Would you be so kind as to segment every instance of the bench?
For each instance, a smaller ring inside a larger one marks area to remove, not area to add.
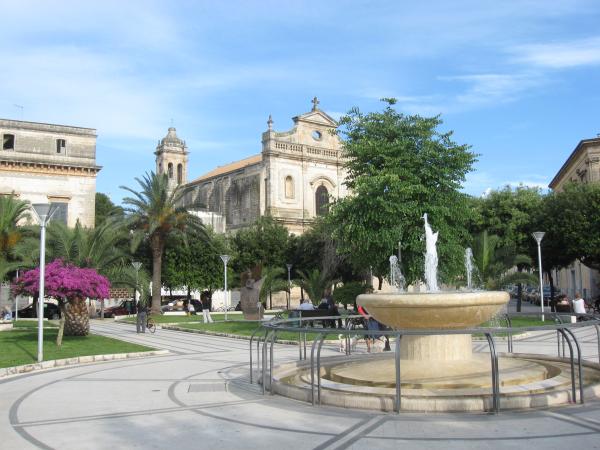
[[[335,328],[335,322],[338,320],[341,322],[341,315],[340,319],[325,319],[326,317],[330,317],[334,315],[330,310],[326,309],[316,309],[314,310],[290,310],[288,313],[288,318],[291,319],[297,318],[300,319],[314,318],[315,320],[308,321],[308,324],[312,327],[314,327],[315,322],[319,322],[322,327],[328,327]]]

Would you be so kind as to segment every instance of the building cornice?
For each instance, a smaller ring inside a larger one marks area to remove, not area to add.
[[[22,130],[36,131],[75,135],[89,137],[97,137],[96,133],[96,129],[72,126],[54,124],[23,121],[7,119],[0,119],[0,128],[4,128]]]
[[[55,175],[59,174],[66,175],[90,176],[95,177],[102,167],[97,165],[91,166],[51,163],[32,161],[18,161],[7,159],[0,159],[0,172],[16,172]]]
[[[600,136],[599,138],[585,139],[580,141],[576,147],[572,152],[563,165],[557,173],[549,184],[550,188],[554,190],[564,176],[572,166],[576,160],[585,149],[587,147],[590,145],[596,144],[600,145]]]

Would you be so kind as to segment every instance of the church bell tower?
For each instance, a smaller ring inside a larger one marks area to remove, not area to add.
[[[185,142],[177,136],[175,127],[170,127],[166,136],[158,142],[155,153],[156,157],[156,173],[161,174],[165,173],[168,177],[170,191],[177,186],[187,183],[187,172],[188,150]]]

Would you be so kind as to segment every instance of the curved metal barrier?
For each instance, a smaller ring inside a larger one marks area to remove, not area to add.
[[[415,336],[466,334],[484,335],[490,351],[491,366],[492,408],[495,413],[500,412],[500,389],[498,357],[494,335],[500,333],[506,333],[508,353],[513,353],[513,338],[515,333],[521,333],[539,331],[556,331],[557,339],[558,357],[565,357],[565,342],[568,346],[571,371],[571,398],[577,401],[576,389],[579,384],[579,402],[584,404],[584,396],[582,370],[582,350],[573,329],[585,328],[591,326],[595,326],[598,346],[598,359],[600,364],[600,318],[585,314],[567,314],[587,320],[574,323],[564,323],[560,313],[546,313],[547,321],[553,321],[551,325],[513,327],[512,319],[518,317],[540,317],[536,314],[528,313],[512,313],[503,315],[507,327],[479,327],[456,330],[430,329],[378,330],[377,335],[395,338],[395,377],[396,387],[394,406],[395,412],[401,412],[401,369],[400,342],[403,336]],[[344,328],[315,328],[304,325],[315,318],[274,319],[263,323],[253,333],[250,340],[250,382],[253,383],[253,344],[256,340],[257,364],[261,374],[262,393],[274,394],[273,387],[274,348],[278,332],[298,333],[299,361],[306,360],[307,333],[314,335],[310,354],[310,383],[311,399],[313,406],[321,403],[321,353],[325,337],[332,334],[342,335],[345,340],[345,355],[351,355],[351,337],[373,335],[373,330],[356,328],[356,320],[364,317],[359,315],[341,317],[346,323]],[[328,316],[319,319],[328,320],[339,320],[341,316]],[[578,381],[575,378],[575,366],[577,362]],[[260,355],[260,344],[262,343],[262,362]],[[262,340],[259,331],[265,332]]]

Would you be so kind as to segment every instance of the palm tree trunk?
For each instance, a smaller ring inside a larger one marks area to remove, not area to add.
[[[154,236],[152,240],[153,268],[152,283],[152,300],[151,313],[156,314],[160,314],[161,310],[161,290],[162,284],[161,280],[162,262],[162,256],[164,244],[161,240],[159,236]]]
[[[65,335],[70,336],[85,336],[89,334],[90,325],[89,322],[89,312],[84,298],[78,297],[77,298],[69,299],[65,309]]]

